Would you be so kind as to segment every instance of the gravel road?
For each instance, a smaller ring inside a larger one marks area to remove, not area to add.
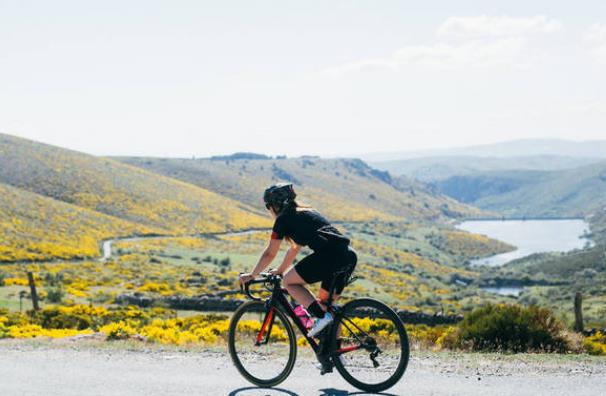
[[[124,396],[145,395],[216,395],[243,396],[247,395],[326,396],[364,395],[343,380],[337,372],[321,376],[309,356],[300,356],[292,375],[276,389],[257,389],[244,380],[232,365],[226,353],[218,351],[186,351],[173,349],[112,347],[84,345],[77,343],[2,341],[0,345],[0,395],[101,395]],[[413,354],[408,370],[401,381],[383,395],[550,395],[604,395],[606,391],[606,359],[583,356],[498,355],[425,353]]]

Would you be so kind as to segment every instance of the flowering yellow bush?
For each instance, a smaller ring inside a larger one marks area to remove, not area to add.
[[[29,284],[27,279],[21,278],[5,278],[4,281],[4,285],[7,286],[15,285],[22,286],[28,286]]]
[[[151,342],[162,344],[179,345],[199,344],[204,345],[214,345],[226,342],[228,335],[230,320],[227,315],[203,314],[176,319],[173,311],[162,308],[141,309],[133,306],[117,309],[109,309],[101,306],[75,305],[73,306],[48,307],[42,310],[39,316],[26,320],[27,316],[0,310],[0,338],[66,337],[82,334],[90,334],[96,331],[104,333],[108,340],[121,340],[130,338],[135,335],[139,335]],[[457,328],[450,326],[407,325],[406,329],[411,342],[425,348],[440,349],[449,347],[445,341]],[[364,331],[377,336],[379,342],[392,342],[397,339],[394,326],[390,321],[382,319],[352,318],[355,325]],[[261,322],[257,320],[243,320],[238,323],[237,331],[241,334],[249,334],[254,337],[260,330]],[[272,341],[286,341],[288,337],[286,330],[281,324],[274,323],[271,336]],[[600,334],[594,337],[592,345],[601,345],[605,348],[604,344],[598,344],[605,337]],[[302,347],[308,346],[304,337],[299,337],[296,343]],[[78,323],[90,323],[89,328],[77,329]],[[73,328],[51,328],[62,323]],[[342,327],[342,337],[348,337],[348,330]],[[58,315],[65,315],[66,319],[61,319]],[[80,321],[74,322],[72,318],[76,318]],[[52,321],[47,318],[60,319]]]
[[[420,347],[438,350],[445,348],[449,346],[444,341],[457,330],[455,326],[429,326],[421,324],[422,325],[407,325],[406,329],[409,340],[413,344],[418,344]],[[384,319],[358,318],[351,319],[357,327],[362,330],[379,338],[379,342],[396,341],[399,336],[395,333],[395,329],[392,322]],[[350,331],[343,327],[342,334],[345,337],[351,336]]]
[[[598,331],[592,336],[586,337],[583,342],[583,347],[587,353],[593,355],[606,356],[606,335]]]
[[[100,328],[99,331],[105,333],[108,340],[114,340],[127,339],[132,335],[136,334],[136,329],[132,327],[128,324],[122,321],[115,323],[111,323]]]
[[[435,343],[435,349],[448,349],[453,345],[457,331],[457,327],[453,326],[448,326],[435,340],[434,345]]]
[[[0,316],[0,339],[5,338],[8,330],[5,324],[8,320],[9,319],[3,316]]]
[[[94,330],[88,329],[83,330],[65,329],[46,329],[38,325],[32,324],[21,326],[10,326],[7,330],[7,337],[12,338],[33,338],[40,337],[61,338],[84,334],[92,334]]]
[[[76,297],[79,297],[84,298],[88,296],[89,295],[85,292],[80,290],[81,289],[76,289],[72,287],[67,287],[66,289],[67,293],[68,293]]]
[[[142,286],[137,289],[137,290],[141,292],[154,292],[159,293],[163,292],[170,291],[170,286],[166,283],[162,283],[160,284],[152,282],[147,282]]]

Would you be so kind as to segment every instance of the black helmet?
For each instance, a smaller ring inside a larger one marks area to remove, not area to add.
[[[293,187],[292,183],[279,183],[271,186],[266,189],[263,198],[266,206],[268,209],[270,205],[279,211],[280,211],[294,201],[296,194]]]

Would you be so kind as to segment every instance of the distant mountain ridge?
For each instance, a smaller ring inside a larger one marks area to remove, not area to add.
[[[570,169],[602,161],[602,158],[582,158],[552,155],[521,156],[511,157],[484,157],[464,155],[458,156],[428,157],[379,162],[370,162],[371,165],[398,175],[404,175],[425,182],[432,182],[442,180],[454,176],[460,176],[472,174],[479,172],[519,170],[548,171]]]
[[[426,150],[360,154],[358,157],[371,163],[415,158],[430,157],[459,156],[494,157],[520,157],[549,155],[556,156],[590,158],[601,158],[606,159],[606,140],[575,141],[560,139],[519,139],[497,143],[444,149]]]
[[[496,211],[505,215],[535,217],[586,216],[602,210],[606,205],[606,160],[598,163],[568,170],[552,171],[514,171],[478,172],[473,174],[451,177],[434,183],[435,187],[443,193],[461,201],[488,210]]]
[[[228,157],[224,160],[129,157],[116,157],[117,160],[214,191],[250,205],[260,205],[262,188],[278,181],[288,181],[294,183],[303,200],[319,208],[334,220],[365,221],[375,218],[386,220],[402,218],[414,220],[472,216],[481,213],[476,209],[463,205],[437,192],[424,184],[404,178],[394,178],[389,173],[375,169],[358,159],[326,159],[306,156],[297,158],[255,159],[235,159]]]

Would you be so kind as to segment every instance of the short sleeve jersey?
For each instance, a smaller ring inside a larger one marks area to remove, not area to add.
[[[309,246],[312,250],[317,251],[323,246],[322,241],[319,240],[317,231],[322,227],[330,226],[330,224],[318,211],[311,209],[301,209],[303,210],[292,209],[280,214],[276,219],[272,231],[271,239],[282,239],[289,236],[296,244],[303,246]],[[333,228],[334,232],[339,232]]]

